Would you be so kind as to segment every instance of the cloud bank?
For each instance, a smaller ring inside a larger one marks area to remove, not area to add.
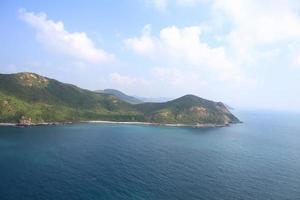
[[[98,63],[109,62],[114,60],[114,55],[96,47],[92,40],[83,32],[75,32],[71,33],[65,29],[63,22],[60,21],[56,22],[50,19],[48,19],[46,13],[38,13],[28,12],[24,9],[20,9],[19,14],[20,18],[36,30],[36,36],[39,42],[43,45],[48,49],[56,53],[60,53],[64,55],[70,56],[79,60],[94,63]]]
[[[234,83],[238,82],[239,83],[244,80],[244,76],[236,64],[231,61],[225,50],[224,46],[220,46],[214,47],[203,41],[201,37],[202,35],[202,28],[199,26],[193,26],[180,28],[176,26],[171,26],[161,29],[158,36],[151,35],[150,25],[146,25],[143,29],[141,35],[125,39],[124,43],[127,49],[131,50],[135,53],[143,56],[154,62],[156,66],[161,66],[153,68],[155,72],[165,72],[163,73],[155,73],[159,76],[170,76],[175,80],[167,79],[172,82],[178,82],[179,73],[182,80],[185,74],[186,84],[192,79],[199,79],[198,83],[202,83],[208,79],[214,79],[220,81],[230,81]]]

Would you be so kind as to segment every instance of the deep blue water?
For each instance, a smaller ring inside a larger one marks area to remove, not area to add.
[[[261,199],[265,200],[300,199],[300,114],[271,112],[241,112],[236,114],[245,123],[223,128],[212,128],[206,129],[165,127],[134,125],[84,124],[44,127],[21,128],[5,127],[0,127],[0,200],[12,199],[16,200],[29,199],[49,200],[72,199],[178,199],[203,199],[210,200],[233,199]]]

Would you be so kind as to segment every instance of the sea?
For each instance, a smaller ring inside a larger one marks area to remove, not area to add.
[[[221,128],[195,128],[140,125],[112,124],[91,124],[85,123],[68,125],[46,126],[39,126],[26,128],[10,127],[0,127],[0,200],[82,200],[139,199],[203,200],[300,200],[300,113],[265,111],[232,111],[243,123]]]

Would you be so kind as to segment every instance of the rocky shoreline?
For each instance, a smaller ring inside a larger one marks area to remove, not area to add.
[[[54,126],[59,125],[72,124],[75,122],[44,122],[42,123],[23,123],[25,124],[21,123],[0,123],[0,126],[7,126],[22,127],[40,126]]]
[[[55,126],[60,125],[77,124],[81,123],[100,124],[120,124],[137,125],[141,125],[160,126],[179,127],[187,127],[202,128],[206,128],[225,127],[230,126],[230,123],[224,124],[175,124],[161,123],[141,122],[129,122],[131,121],[125,122],[111,121],[95,120],[92,120],[88,121],[68,122],[51,122],[35,123],[29,122],[31,123],[0,123],[0,126],[6,126],[23,127],[42,126]]]

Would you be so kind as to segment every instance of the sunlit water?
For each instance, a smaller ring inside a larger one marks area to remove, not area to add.
[[[16,200],[27,199],[73,199],[185,199],[189,200],[194,199],[218,200],[223,199],[275,199],[300,199],[300,114],[271,112],[236,112],[237,116],[245,123],[223,128],[213,128],[205,129],[134,125],[84,124],[57,126],[24,128],[0,127],[0,200],[12,199]]]

